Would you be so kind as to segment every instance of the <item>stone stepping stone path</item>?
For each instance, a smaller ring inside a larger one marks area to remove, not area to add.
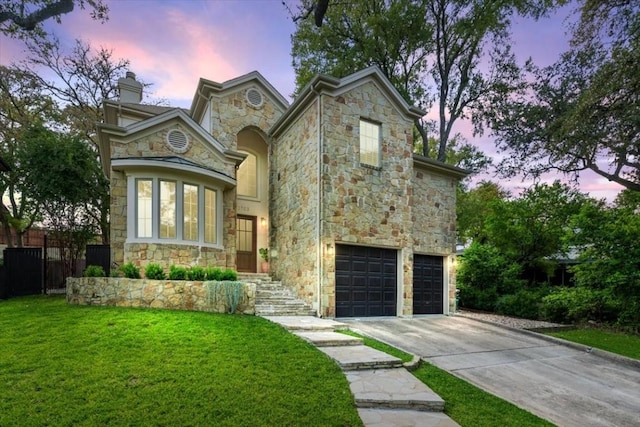
[[[363,345],[362,339],[335,332],[340,329],[348,329],[348,325],[333,320],[302,316],[266,316],[265,318],[284,327],[317,347],[335,361],[345,373],[361,419],[366,427],[460,427],[457,423],[443,413],[444,401],[423,383],[405,369],[401,360],[385,353]]]

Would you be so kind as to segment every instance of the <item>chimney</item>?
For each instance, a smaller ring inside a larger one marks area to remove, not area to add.
[[[118,81],[118,85],[120,100],[120,102],[125,103],[140,103],[142,98],[142,90],[143,86],[141,82],[136,81],[136,74],[130,71],[126,71],[126,78],[120,78]]]

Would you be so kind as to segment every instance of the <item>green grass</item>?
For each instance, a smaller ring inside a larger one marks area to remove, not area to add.
[[[548,335],[615,353],[628,357],[636,359],[640,359],[640,336],[593,328],[584,328],[580,329],[574,329],[547,333]]]
[[[252,316],[237,316],[181,311],[69,306],[62,297],[20,297],[0,303],[0,426],[164,426],[299,426],[362,426],[345,377],[336,364],[314,347],[266,320]]]
[[[526,427],[553,426],[553,424],[481,389],[424,361],[419,368],[412,373],[445,401],[445,413],[463,427],[482,427],[511,426]],[[346,334],[363,338],[366,345],[397,357],[405,362],[412,360],[412,355],[396,348],[375,340],[350,331],[340,331]]]

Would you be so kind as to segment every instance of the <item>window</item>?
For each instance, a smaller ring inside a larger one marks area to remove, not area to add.
[[[136,181],[137,205],[137,209],[136,236],[144,238],[152,237],[152,180],[145,179],[141,179]]]
[[[160,238],[176,239],[176,185],[175,181],[168,181],[160,180]]]
[[[360,163],[366,165],[376,167],[380,167],[380,125],[370,122],[364,120],[360,120]]]
[[[247,156],[238,169],[237,176],[237,194],[241,196],[257,197],[257,160],[256,156],[250,153],[244,152]]]
[[[184,217],[183,230],[183,239],[188,240],[198,240],[198,186],[188,184],[184,184],[183,189],[183,213]]]
[[[216,191],[206,188],[205,193],[204,210],[205,232],[204,239],[206,243],[216,243],[217,232],[216,223]]]
[[[172,180],[160,178],[132,178],[130,182],[130,195],[135,202],[130,204],[132,210],[129,223],[130,231],[129,238],[134,239],[184,241],[215,245],[220,242],[220,207],[221,199],[218,194],[219,190],[195,183],[187,183],[178,179]]]

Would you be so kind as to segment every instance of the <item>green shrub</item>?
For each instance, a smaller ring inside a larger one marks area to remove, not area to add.
[[[122,271],[118,268],[112,268],[110,272],[110,277],[115,278],[123,277],[123,275]]]
[[[140,279],[140,275],[139,268],[132,263],[131,261],[120,266],[120,271],[123,273],[124,277],[132,279]]]
[[[105,277],[106,275],[104,270],[102,266],[94,265],[90,265],[88,266],[87,266],[84,272],[84,277]]]
[[[147,279],[156,280],[163,280],[167,277],[163,269],[159,264],[155,263],[151,263],[146,266],[145,271],[145,275]]]
[[[507,259],[500,251],[499,249],[489,244],[484,244],[474,243],[464,251],[464,256],[460,258],[460,265],[456,276],[458,283],[468,288],[474,288],[481,291],[495,292],[498,296],[510,294],[514,293],[521,285],[518,277],[520,273],[521,267]]]
[[[187,274],[188,280],[195,281],[201,281],[205,280],[206,275],[204,269],[201,267],[197,266],[193,266],[188,270]]]
[[[533,290],[523,289],[511,295],[505,295],[498,298],[495,309],[496,313],[530,319],[539,319],[543,299],[549,292],[548,288],[540,288]]]
[[[187,270],[185,267],[172,265],[170,267],[169,275],[169,279],[172,280],[187,280]]]
[[[222,269],[218,267],[207,267],[205,270],[205,280],[210,281],[217,281],[221,280],[222,274]]]
[[[221,276],[220,280],[223,281],[237,281],[238,276],[236,271],[228,268],[223,270]]]
[[[494,311],[498,299],[498,295],[495,287],[491,287],[483,289],[477,289],[477,288],[461,284],[457,287],[460,291],[459,296],[459,306],[461,307],[487,311]]]
[[[543,318],[550,321],[571,323],[589,321],[587,320],[608,321],[615,320],[622,303],[616,300],[605,290],[599,290],[582,287],[566,288],[559,287],[555,289],[548,295],[544,297],[541,312]]]

